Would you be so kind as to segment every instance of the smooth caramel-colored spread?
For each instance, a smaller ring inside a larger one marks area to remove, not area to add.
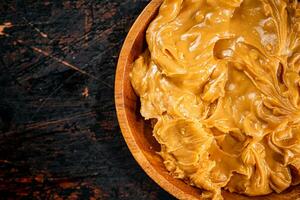
[[[156,121],[152,133],[161,146],[160,154],[168,171],[175,177],[182,179],[191,185],[207,190],[202,195],[216,199],[222,199],[220,188],[252,196],[268,194],[273,191],[280,193],[291,185],[299,183],[300,161],[300,56],[300,9],[296,1],[286,0],[165,0],[161,6],[157,16],[150,25],[146,34],[148,49],[135,61],[131,74],[132,85],[141,101],[141,113],[144,118]]]

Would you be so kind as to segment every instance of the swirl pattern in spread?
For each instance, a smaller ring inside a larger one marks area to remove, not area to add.
[[[148,28],[146,35],[148,48],[134,63],[131,73],[131,83],[141,102],[141,113],[144,118],[156,121],[152,133],[161,146],[160,154],[168,171],[175,177],[182,179],[190,184],[206,190],[202,195],[216,199],[222,199],[220,188],[252,196],[268,194],[274,191],[278,193],[299,182],[300,162],[300,100],[299,96],[300,78],[300,36],[300,11],[297,1],[279,0],[164,0],[157,15]]]

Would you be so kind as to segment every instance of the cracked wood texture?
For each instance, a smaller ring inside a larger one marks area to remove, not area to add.
[[[0,199],[135,199],[174,199],[160,188],[145,174],[132,157],[121,135],[114,108],[114,93],[113,89],[115,68],[119,52],[127,32],[137,16],[147,4],[148,0],[74,0],[70,1],[48,0],[1,0],[0,5],[0,146]]]

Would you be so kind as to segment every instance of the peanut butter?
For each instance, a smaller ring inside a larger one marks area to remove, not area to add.
[[[269,194],[274,191],[278,193],[299,182],[300,162],[300,100],[299,96],[300,78],[300,11],[297,1],[279,0],[165,0],[161,6],[158,14],[147,29],[146,37],[148,48],[134,63],[131,75],[131,83],[141,102],[141,113],[144,118],[154,120],[153,135],[161,146],[160,154],[168,171],[175,177],[204,190],[203,196],[214,199],[222,199],[221,188],[234,192],[252,196]]]

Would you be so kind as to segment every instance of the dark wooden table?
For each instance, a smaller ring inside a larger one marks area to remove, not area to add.
[[[141,169],[131,155],[121,135],[116,116],[114,105],[114,76],[118,55],[125,36],[137,16],[146,5],[148,0],[72,0],[68,1],[50,0],[0,0],[0,27],[7,27],[0,34],[0,179],[0,199],[140,199],[172,199],[172,197],[155,184]]]

